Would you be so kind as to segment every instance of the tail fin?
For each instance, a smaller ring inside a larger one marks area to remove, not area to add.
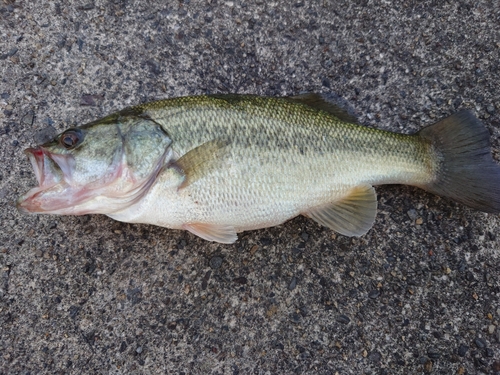
[[[478,210],[491,213],[500,213],[500,167],[493,160],[490,151],[489,132],[481,122],[469,111],[463,110],[433,125],[421,130],[418,135],[430,141],[433,145],[439,161],[439,166],[435,180],[423,188],[433,193],[450,198]]]

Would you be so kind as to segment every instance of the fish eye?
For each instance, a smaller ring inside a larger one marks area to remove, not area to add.
[[[84,134],[83,133],[80,129],[69,129],[62,134],[60,138],[60,144],[67,149],[70,150],[76,147],[80,144],[81,144],[84,138]]]

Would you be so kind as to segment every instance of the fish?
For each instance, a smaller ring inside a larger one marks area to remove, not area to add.
[[[415,186],[481,211],[496,214],[500,213],[500,168],[491,156],[489,131],[469,110],[462,110],[413,134],[401,134],[359,125],[350,113],[320,94],[310,93],[285,97],[266,97],[239,94],[206,95],[171,98],[133,106],[84,125],[69,128],[47,143],[24,150],[34,169],[38,184],[17,200],[17,207],[23,213],[70,215],[103,214],[121,222],[151,224],[168,228],[186,230],[206,240],[229,244],[237,241],[237,233],[279,225],[301,214],[342,235],[359,237],[367,233],[376,220],[377,198],[374,185],[403,184]]]

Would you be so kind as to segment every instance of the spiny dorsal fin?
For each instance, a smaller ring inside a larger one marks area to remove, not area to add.
[[[315,93],[308,93],[295,96],[290,96],[285,98],[291,101],[301,103],[310,107],[318,109],[332,114],[339,119],[351,123],[356,123],[357,121],[355,117],[350,114],[347,110],[334,103],[329,101],[323,96],[319,94]]]
[[[364,235],[374,224],[377,208],[377,200],[375,191],[373,187],[369,185],[362,185],[351,190],[347,196],[326,206],[317,207],[305,213],[304,214],[319,223],[337,232],[346,236],[354,236],[358,237]]]
[[[183,173],[185,177],[183,182],[179,188],[180,189],[184,188],[208,173],[215,167],[220,160],[226,146],[228,142],[216,139],[205,143],[191,150],[172,164]]]
[[[206,240],[211,241],[228,244],[234,243],[238,238],[234,227],[227,225],[214,224],[200,223],[188,223],[183,225],[183,228],[200,237]]]

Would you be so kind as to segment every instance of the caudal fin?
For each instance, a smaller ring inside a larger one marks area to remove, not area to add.
[[[489,132],[481,122],[469,111],[463,110],[433,125],[421,130],[418,135],[430,141],[433,145],[439,161],[439,167],[434,181],[423,188],[435,194],[447,197],[478,210],[491,213],[500,213],[500,166],[495,163],[490,152]]]

